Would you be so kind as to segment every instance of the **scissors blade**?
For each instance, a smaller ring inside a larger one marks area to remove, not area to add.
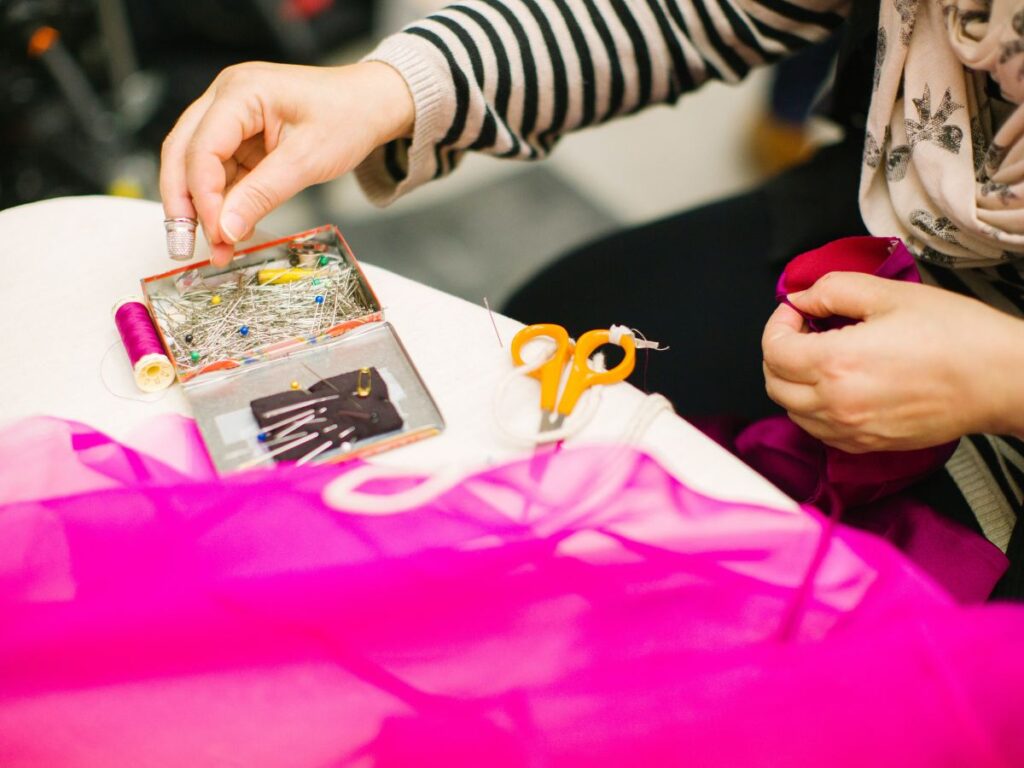
[[[552,415],[550,411],[542,410],[542,411],[539,427],[539,433],[541,433],[550,431],[555,428],[551,426],[552,422]]]

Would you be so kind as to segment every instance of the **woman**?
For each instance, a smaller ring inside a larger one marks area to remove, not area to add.
[[[1024,253],[1024,112],[1015,107],[1024,95],[1024,3],[1009,0],[860,0],[465,0],[386,39],[363,63],[332,70],[253,63],[227,69],[184,114],[163,145],[161,188],[167,216],[198,216],[211,243],[214,261],[224,264],[261,217],[303,188],[354,169],[368,197],[382,205],[454,169],[466,150],[522,159],[543,158],[563,133],[676,98],[711,78],[737,81],[752,67],[829,36],[847,17],[832,111],[848,128],[846,141],[750,194],[614,236],[562,259],[514,297],[507,311],[520,319],[564,322],[573,332],[622,319],[673,345],[673,357],[651,384],[672,396],[684,415],[730,411],[756,417],[769,409],[763,390],[813,436],[849,452],[921,448],[963,438],[944,473],[915,490],[921,497],[984,534],[1015,561],[1001,589],[1007,594],[1021,592],[1024,530],[1016,524],[1024,486]],[[863,275],[835,273],[790,300],[806,314],[843,314],[864,321],[839,332],[809,335],[799,314],[785,304],[771,312],[774,281],[785,259],[831,238],[864,232],[902,238],[916,255],[928,285],[894,283]]]

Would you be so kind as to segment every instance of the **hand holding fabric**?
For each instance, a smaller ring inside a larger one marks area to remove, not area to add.
[[[198,217],[208,238],[213,262],[221,267],[231,260],[234,243],[246,238],[262,217],[307,186],[335,178],[357,166],[375,147],[411,133],[414,119],[414,103],[403,78],[391,67],[376,61],[342,67],[324,68],[250,62],[224,69],[203,95],[184,112],[164,142],[161,161],[160,188],[167,217]]]
[[[832,272],[818,279],[809,289],[788,295],[792,307],[782,303],[767,323],[763,337],[764,368],[768,395],[787,410],[793,422],[827,444],[850,453],[908,450],[933,446],[976,432],[1021,432],[1022,388],[1019,383],[1024,367],[1024,323],[972,299],[926,285],[849,272]],[[843,316],[861,322],[822,333],[811,333],[802,314],[813,317]]]

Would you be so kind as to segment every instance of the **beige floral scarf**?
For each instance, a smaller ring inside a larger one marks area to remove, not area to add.
[[[869,230],[876,235],[899,235],[923,261],[955,267],[989,266],[1024,254],[1024,110],[1015,106],[1024,102],[1024,0],[882,0],[873,96],[868,116],[860,199],[861,211]]]

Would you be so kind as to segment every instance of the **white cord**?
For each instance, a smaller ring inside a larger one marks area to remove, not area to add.
[[[454,468],[445,468],[433,475],[425,472],[367,464],[347,472],[329,483],[322,492],[323,503],[336,510],[349,513],[379,516],[397,514],[421,507],[439,498],[464,480],[466,473]],[[646,396],[629,419],[630,425],[623,433],[620,442],[624,444],[639,444],[644,434],[661,413],[673,411],[670,402],[660,394]],[[421,480],[418,484],[406,490],[390,494],[368,493],[359,490],[362,486],[374,480],[403,479]]]
[[[424,472],[366,464],[351,470],[332,481],[323,489],[322,496],[324,503],[336,510],[369,515],[388,515],[404,512],[431,502],[462,482],[464,473],[455,469],[446,468],[431,476],[424,477]],[[403,478],[421,480],[418,484],[403,491],[387,494],[373,494],[360,491],[360,487],[374,480]]]
[[[622,435],[622,442],[637,445],[641,443],[644,435],[659,415],[666,412],[674,414],[674,409],[670,401],[661,394],[654,393],[646,396],[629,421],[629,425]]]

